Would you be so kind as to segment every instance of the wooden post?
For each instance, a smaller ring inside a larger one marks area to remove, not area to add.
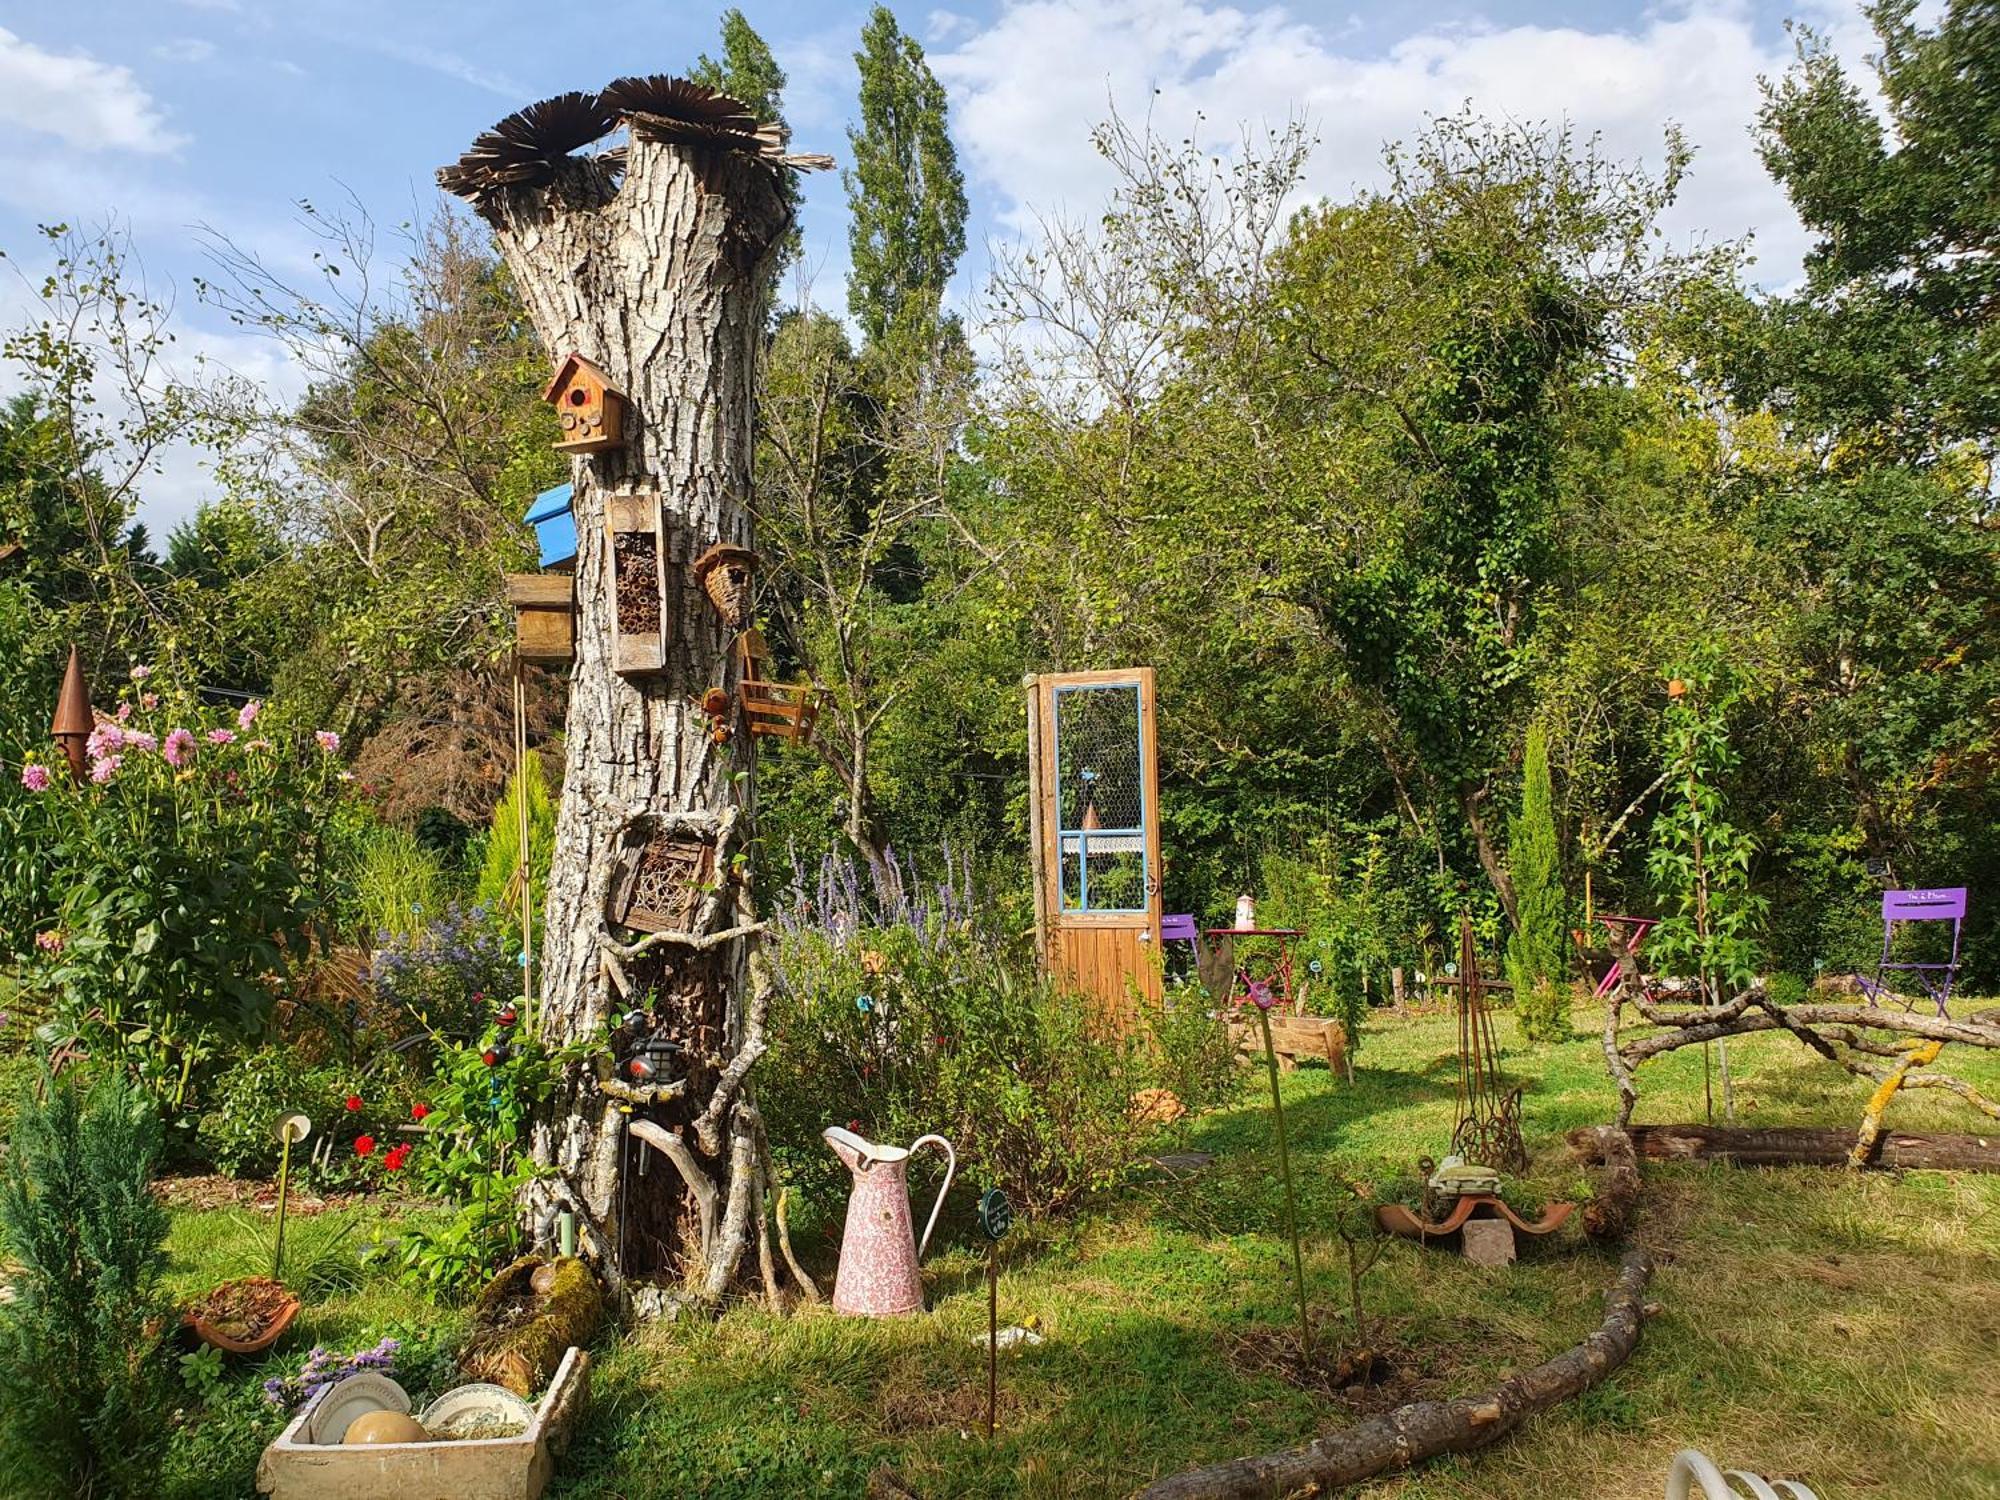
[[[1392,992],[1393,1001],[1396,1007],[1401,1008],[1405,1001],[1405,988],[1404,971],[1401,966],[1394,966],[1391,970]]]

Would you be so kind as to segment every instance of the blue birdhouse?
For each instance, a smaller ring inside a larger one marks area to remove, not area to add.
[[[551,568],[573,565],[577,550],[576,530],[573,512],[573,485],[566,483],[537,495],[523,519],[537,531],[540,567]]]

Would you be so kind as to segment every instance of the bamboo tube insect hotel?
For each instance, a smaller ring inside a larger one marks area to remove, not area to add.
[[[656,673],[664,668],[669,637],[665,600],[664,548],[662,544],[659,496],[611,496],[606,499],[607,543],[614,590],[612,664],[614,671],[625,675]]]

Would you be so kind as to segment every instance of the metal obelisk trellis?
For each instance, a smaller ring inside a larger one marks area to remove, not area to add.
[[[1498,1067],[1498,1048],[1480,974],[1470,918],[1461,913],[1458,1030],[1458,1072],[1455,1122],[1452,1137],[1452,1151],[1472,1163],[1510,1172],[1524,1172],[1529,1164],[1520,1126],[1521,1089],[1508,1089]]]

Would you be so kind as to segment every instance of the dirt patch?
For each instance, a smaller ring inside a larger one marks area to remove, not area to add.
[[[1228,1361],[1240,1374],[1268,1376],[1336,1402],[1353,1411],[1370,1413],[1403,1404],[1413,1386],[1413,1362],[1410,1352],[1400,1347],[1387,1327],[1376,1326],[1366,1342],[1345,1344],[1316,1335],[1310,1355],[1304,1351],[1297,1327],[1259,1328],[1235,1337],[1228,1348]]]
[[[240,1180],[214,1174],[162,1178],[153,1184],[153,1192],[167,1207],[205,1211],[234,1207],[275,1214],[278,1193],[274,1182]],[[319,1195],[303,1193],[293,1187],[289,1210],[290,1215],[309,1217],[367,1201],[370,1194],[347,1192]]]

